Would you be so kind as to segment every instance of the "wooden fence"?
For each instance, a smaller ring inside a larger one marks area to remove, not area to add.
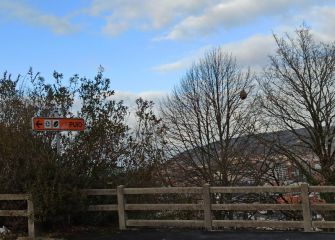
[[[31,195],[29,194],[0,194],[0,201],[27,201],[27,209],[25,210],[0,210],[0,216],[3,217],[16,217],[14,216],[27,217],[28,219],[28,235],[29,239],[35,239],[34,215],[34,209]]]
[[[201,187],[174,187],[152,188],[127,188],[118,185],[117,189],[88,189],[83,191],[88,195],[94,195],[117,196],[117,204],[89,205],[88,211],[118,211],[119,227],[122,231],[128,227],[172,227],[205,228],[209,230],[222,227],[253,228],[262,227],[280,229],[304,229],[304,231],[309,232],[316,228],[335,228],[335,221],[313,221],[311,211],[335,211],[335,204],[318,203],[316,204],[310,201],[309,194],[311,192],[323,193],[330,192],[335,192],[335,186],[309,186],[304,183],[298,186],[268,186],[246,187],[211,187],[208,183]],[[211,194],[216,194],[218,193],[230,194],[241,193],[271,193],[294,194],[299,194],[301,201],[297,203],[279,204],[267,204],[257,203],[248,204],[244,203],[224,204],[211,203],[212,199]],[[256,220],[219,220],[213,219],[213,211],[267,211],[265,210],[280,211],[300,211],[302,214],[302,221]],[[160,194],[196,194],[201,196],[201,203],[187,204],[131,204],[126,202],[127,195],[136,195],[144,195],[149,194],[153,195]],[[204,218],[200,220],[151,220],[127,219],[127,211],[155,211],[159,210],[203,211]]]

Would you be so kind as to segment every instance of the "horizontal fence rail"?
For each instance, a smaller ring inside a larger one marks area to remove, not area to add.
[[[316,221],[312,220],[312,211],[335,211],[335,204],[329,203],[314,203],[310,201],[309,193],[335,193],[335,186],[309,186],[304,183],[298,186],[267,186],[245,187],[211,187],[208,183],[201,187],[173,187],[151,188],[127,188],[118,185],[117,189],[88,189],[83,191],[86,195],[116,196],[118,204],[89,205],[88,211],[117,211],[119,218],[119,226],[121,230],[131,227],[166,227],[205,228],[209,230],[222,227],[237,228],[264,228],[287,229],[304,229],[304,231],[309,232],[316,228],[331,228],[335,229],[335,221]],[[267,220],[227,220],[213,219],[213,211],[297,211],[301,212],[302,220],[289,221]],[[280,194],[296,194],[300,196],[298,203],[257,203],[227,203],[219,204],[213,202],[213,195],[218,194],[238,194],[236,193],[247,194],[257,193]],[[180,220],[128,219],[127,215],[127,211],[199,211],[203,212],[203,219],[199,220]],[[127,195],[148,195],[150,194],[154,196],[160,194],[193,194],[197,196],[197,203],[158,203],[160,204],[144,203],[138,204],[126,202]]]
[[[281,193],[287,193],[300,192],[302,188],[298,187],[294,186],[295,187],[287,186],[273,186],[269,187],[265,186],[257,186],[253,187],[210,187],[211,193],[272,193],[278,192]]]
[[[28,233],[29,239],[35,239],[34,215],[34,209],[32,200],[32,196],[29,194],[0,194],[0,201],[27,201],[27,209],[25,210],[0,210],[0,217],[27,217],[28,221]]]
[[[202,192],[202,187],[167,187],[163,188],[125,188],[124,190],[124,194],[141,194],[139,195],[148,194],[201,194]]]

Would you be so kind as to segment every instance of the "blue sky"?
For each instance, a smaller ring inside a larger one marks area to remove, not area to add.
[[[272,33],[292,32],[304,22],[311,28],[316,37],[324,41],[333,41],[335,36],[335,1],[326,0],[157,0],[6,0],[0,0],[0,13],[1,45],[0,71],[8,71],[14,75],[26,73],[30,66],[36,71],[40,71],[45,78],[51,78],[54,70],[64,73],[66,79],[77,72],[82,76],[93,77],[101,64],[105,69],[105,75],[112,79],[112,86],[122,97],[131,99],[137,96],[156,98],[169,92],[180,80],[189,66],[212,47],[219,46],[236,56],[237,60],[241,65],[259,69],[266,64],[267,56],[275,51]]]

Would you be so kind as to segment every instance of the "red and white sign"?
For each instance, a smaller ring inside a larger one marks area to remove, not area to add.
[[[32,129],[36,131],[83,131],[85,130],[85,126],[84,119],[80,118],[49,118],[36,117],[32,118]]]

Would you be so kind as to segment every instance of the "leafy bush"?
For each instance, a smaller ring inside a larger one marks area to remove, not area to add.
[[[164,156],[162,149],[164,145],[163,137],[165,127],[152,111],[153,103],[141,99],[137,101],[138,109],[136,113],[137,124],[133,129],[126,123],[130,112],[123,102],[113,100],[114,91],[110,89],[110,80],[103,77],[102,67],[93,80],[88,78],[80,78],[77,74],[70,78],[67,85],[63,85],[63,75],[57,72],[53,73],[54,83],[50,84],[38,73],[34,74],[31,69],[25,78],[19,77],[14,80],[6,72],[0,80],[0,193],[32,193],[37,221],[44,226],[56,226],[60,224],[67,224],[82,211],[86,209],[85,199],[79,191],[84,188],[105,187],[107,182],[112,181],[115,186],[120,184],[152,182],[153,174],[148,174]],[[60,135],[62,149],[57,152],[55,140],[56,132],[32,132],[30,119],[35,116],[46,117],[54,116],[69,117],[80,117],[84,119],[86,124],[86,131],[77,133],[67,132]],[[75,101],[77,113],[74,115]],[[148,176],[143,179],[143,173]]]

